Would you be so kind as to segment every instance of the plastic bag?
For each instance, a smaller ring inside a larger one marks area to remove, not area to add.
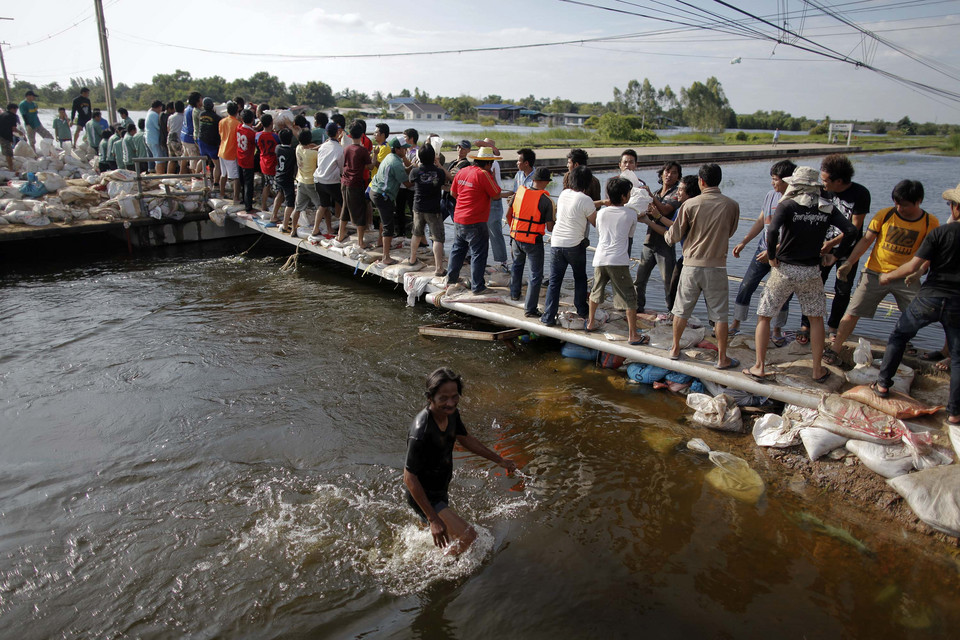
[[[687,443],[688,449],[700,453],[705,453],[716,467],[706,474],[706,481],[720,491],[740,501],[750,504],[755,504],[764,493],[765,487],[763,480],[743,459],[726,452],[712,451],[702,439],[693,439]]]
[[[799,435],[810,460],[814,461],[836,449],[843,446],[847,443],[848,438],[819,427],[806,427],[801,429]]]
[[[742,430],[742,421],[739,407],[727,394],[721,394],[715,397],[711,397],[705,394],[692,393],[687,396],[686,402],[689,407],[696,410],[692,419],[694,423],[716,430],[738,432]]]
[[[865,466],[876,473],[886,478],[894,478],[914,470],[914,463],[912,453],[906,445],[898,444],[884,445],[849,439],[844,447],[858,457]]]
[[[795,445],[799,439],[800,426],[792,424],[789,418],[774,414],[766,414],[754,423],[752,434],[757,445],[766,447],[783,448]]]
[[[27,175],[27,181],[19,187],[20,193],[26,198],[37,198],[41,197],[47,193],[47,190],[34,173],[30,172]]]
[[[904,475],[888,480],[888,484],[902,496],[916,515],[924,522],[935,529],[953,536],[960,537],[960,466],[948,465]]]
[[[862,337],[859,337],[858,346],[854,349],[853,360],[856,365],[862,365],[860,366],[870,365],[873,361],[872,350],[869,341]]]
[[[926,415],[932,415],[944,407],[941,406],[929,406],[911,397],[891,389],[888,398],[880,398],[866,385],[861,385],[842,393],[842,398],[859,402],[871,407],[881,412],[899,419],[906,419]]]

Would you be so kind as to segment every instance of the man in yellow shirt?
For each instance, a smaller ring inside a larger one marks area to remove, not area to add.
[[[928,233],[939,225],[939,221],[921,208],[924,192],[922,184],[914,180],[902,180],[893,189],[892,196],[895,206],[883,209],[874,215],[863,238],[857,243],[846,263],[837,270],[837,277],[846,281],[860,258],[873,243],[873,249],[847,311],[841,321],[831,346],[823,352],[823,362],[833,365],[840,364],[839,351],[856,326],[860,317],[872,318],[880,302],[889,294],[893,295],[902,314],[920,289],[919,276],[881,285],[880,275],[892,272],[911,259]]]

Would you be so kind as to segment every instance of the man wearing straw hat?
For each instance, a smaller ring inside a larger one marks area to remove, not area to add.
[[[951,363],[951,376],[948,406],[948,424],[960,425],[960,224],[956,224],[960,219],[960,185],[941,194],[950,206],[950,218],[948,222],[935,228],[926,236],[913,257],[907,262],[891,272],[879,275],[881,285],[887,285],[894,281],[930,269],[918,293],[901,316],[889,339],[877,379],[871,387],[879,397],[888,397],[893,376],[901,362],[907,343],[925,326],[939,321],[945,330]]]
[[[484,276],[488,252],[489,230],[487,226],[491,201],[501,199],[501,190],[491,172],[492,163],[501,158],[492,147],[484,146],[468,156],[475,163],[458,171],[453,179],[451,194],[457,200],[454,212],[455,238],[450,252],[447,279],[448,284],[456,284],[468,250],[471,256],[471,290],[476,294],[487,293]]]
[[[799,299],[803,313],[811,319],[812,375],[817,383],[825,382],[829,375],[820,362],[825,343],[823,317],[826,312],[826,301],[820,271],[820,253],[824,239],[832,224],[843,233],[842,249],[846,250],[857,239],[857,227],[830,203],[820,204],[819,174],[812,167],[797,167],[791,175],[782,179],[788,185],[772,217],[767,237],[767,249],[771,273],[758,306],[758,320],[756,330],[756,364],[742,371],[744,375],[761,382],[766,380],[764,361],[770,334],[771,317],[778,313],[783,304],[792,293]]]

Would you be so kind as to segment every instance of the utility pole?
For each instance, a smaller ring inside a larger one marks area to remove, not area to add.
[[[96,13],[104,77],[104,85],[105,97],[108,115],[108,120],[112,123],[116,122],[116,107],[113,94],[113,85],[108,46],[107,34],[105,25],[104,12],[101,0],[94,0]]]
[[[9,85],[2,48],[3,46],[9,44],[4,42],[0,42],[0,67],[2,70],[6,100],[7,103],[10,103],[10,92]],[[0,20],[13,20],[13,18],[5,17],[0,17]]]

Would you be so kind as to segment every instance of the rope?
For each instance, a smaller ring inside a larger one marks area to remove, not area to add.
[[[264,236],[266,234],[261,234],[257,239],[248,249],[238,255],[243,256],[244,256],[248,254],[257,244]]]
[[[296,271],[298,266],[298,259],[301,247],[305,241],[301,240],[296,246],[296,251],[288,258],[286,262],[279,270],[284,273]]]

